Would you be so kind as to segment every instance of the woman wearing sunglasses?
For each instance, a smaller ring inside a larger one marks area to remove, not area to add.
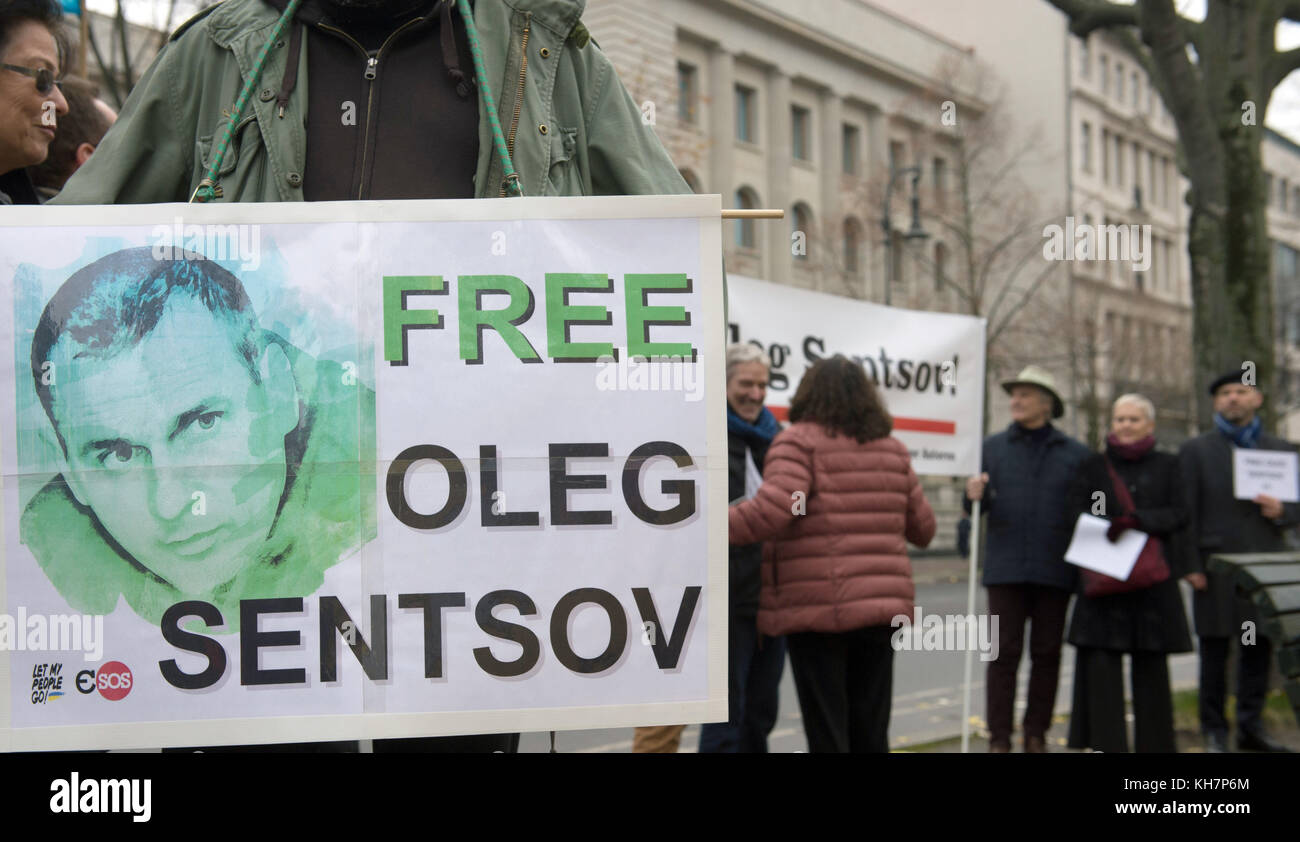
[[[25,168],[39,164],[45,159],[54,136],[58,118],[68,112],[68,106],[56,82],[66,50],[59,26],[62,11],[50,0],[0,0],[0,204],[37,204],[39,200]]]

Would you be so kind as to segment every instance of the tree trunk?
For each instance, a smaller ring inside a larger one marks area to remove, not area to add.
[[[1293,4],[1275,0],[1207,0],[1204,22],[1182,19],[1171,0],[1137,0],[1133,5],[1095,0],[1047,0],[1071,18],[1071,32],[1082,37],[1098,29],[1110,29],[1124,46],[1143,63],[1175,122],[1179,140],[1181,173],[1190,181],[1189,254],[1192,286],[1194,374],[1198,427],[1208,423],[1213,405],[1206,385],[1224,372],[1242,372],[1243,382],[1260,387],[1268,398],[1274,379],[1273,308],[1267,207],[1269,198],[1262,166],[1263,121],[1273,89],[1297,63],[1297,53],[1279,54],[1275,48],[1275,29],[1280,18],[1294,13]],[[1265,425],[1271,428],[1275,412],[1267,399],[1262,413]]]
[[[1193,332],[1198,424],[1207,424],[1213,409],[1206,385],[1221,374],[1241,371],[1245,383],[1259,386],[1268,395],[1273,381],[1274,361],[1270,243],[1267,219],[1268,192],[1261,161],[1262,121],[1270,93],[1262,92],[1258,69],[1241,53],[1250,54],[1249,45],[1238,43],[1239,53],[1227,63],[1233,78],[1218,80],[1219,100],[1209,104],[1215,108],[1222,151],[1211,160],[1185,142],[1186,174],[1191,182],[1189,236],[1194,313]],[[1254,102],[1256,121],[1245,120],[1243,106],[1247,102]],[[1266,401],[1263,411],[1265,425],[1271,427],[1271,408]]]

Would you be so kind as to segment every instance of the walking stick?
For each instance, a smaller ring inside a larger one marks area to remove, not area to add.
[[[973,618],[975,614],[975,586],[977,567],[977,560],[980,543],[980,528],[981,500],[972,500],[968,580],[967,616]],[[961,745],[961,753],[969,753],[971,688],[972,674],[973,649],[967,644],[965,653]]]

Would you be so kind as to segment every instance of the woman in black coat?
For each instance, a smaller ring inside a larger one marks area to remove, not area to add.
[[[1188,521],[1177,456],[1155,450],[1153,405],[1143,395],[1122,395],[1113,405],[1111,430],[1104,453],[1091,454],[1079,467],[1068,494],[1071,521],[1084,512],[1101,516],[1097,503],[1104,502],[1104,516],[1111,521],[1110,540],[1117,540],[1125,529],[1136,529],[1161,540],[1171,577],[1147,588],[1097,597],[1084,596],[1081,582],[1066,638],[1078,650],[1068,746],[1108,752],[1128,752],[1122,669],[1122,654],[1130,654],[1135,726],[1134,744],[1137,752],[1175,752],[1171,690],[1167,662],[1167,654],[1193,651],[1178,581],[1186,572],[1183,530]],[[1136,508],[1132,512],[1123,509],[1113,487],[1107,459],[1124,482]]]

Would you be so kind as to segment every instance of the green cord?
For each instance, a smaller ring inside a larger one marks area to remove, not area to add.
[[[189,201],[207,202],[220,196],[220,188],[216,183],[216,177],[233,136],[234,130],[240,119],[250,97],[260,78],[271,47],[276,43],[301,4],[302,0],[290,0],[284,12],[278,20],[272,33],[258,55],[249,79],[242,90],[232,109],[228,114],[229,118],[222,132],[221,138],[213,156],[212,162],[205,175]]]
[[[481,45],[468,0],[457,0],[458,10],[464,22],[471,52],[480,95],[489,120],[497,153],[502,162],[506,192],[512,196],[523,196],[519,177],[514,168],[500,123],[495,102],[488,83],[483,60]]]

